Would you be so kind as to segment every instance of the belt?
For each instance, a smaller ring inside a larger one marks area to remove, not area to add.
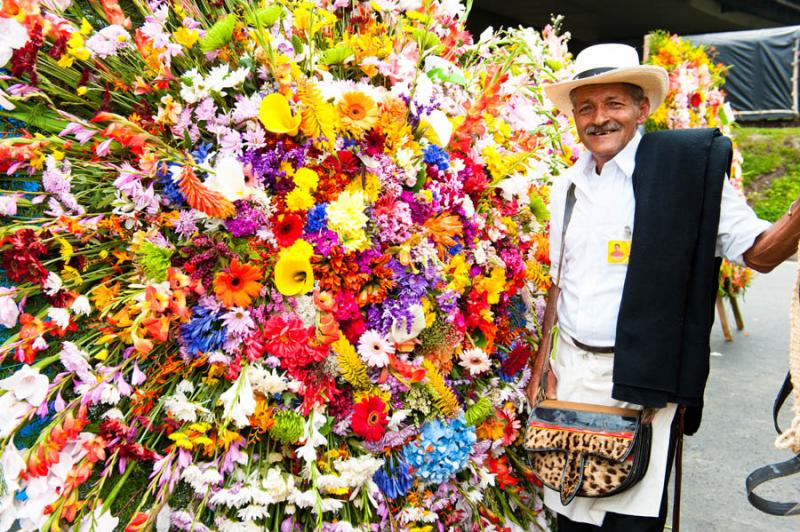
[[[614,354],[614,347],[610,346],[606,347],[591,346],[583,343],[570,336],[568,337],[574,345],[580,349],[591,353],[608,354]]]

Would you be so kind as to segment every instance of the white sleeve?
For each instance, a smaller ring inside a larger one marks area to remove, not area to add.
[[[731,185],[726,174],[723,185],[719,226],[717,239],[716,254],[744,266],[742,255],[751,247],[757,237],[770,226],[770,222],[758,218],[743,196]]]
[[[566,188],[565,183],[566,179],[557,178],[552,186],[550,195],[549,212],[550,217],[549,224],[549,248],[551,267],[550,271],[551,279],[558,279],[558,263],[561,246],[561,235],[566,197]]]

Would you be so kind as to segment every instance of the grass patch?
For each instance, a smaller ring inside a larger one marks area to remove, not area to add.
[[[769,221],[774,221],[784,214],[793,201],[800,196],[800,128],[753,128],[741,127],[734,130],[734,137],[743,154],[743,180],[746,197],[758,216]]]

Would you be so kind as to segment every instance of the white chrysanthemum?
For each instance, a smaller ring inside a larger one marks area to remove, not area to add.
[[[53,296],[61,289],[63,284],[61,278],[57,274],[53,272],[49,272],[44,284],[44,291],[46,295]]]
[[[268,397],[268,396],[282,393],[288,389],[288,382],[274,369],[270,370],[259,364],[255,364],[247,368],[248,376],[254,391]]]
[[[217,524],[219,532],[261,532],[264,528],[256,524],[252,521],[249,520],[245,522],[232,521],[225,519]]]
[[[293,477],[289,475],[285,477],[281,470],[277,468],[270,468],[267,473],[266,477],[261,480],[263,491],[267,493],[276,503],[286,501],[290,496],[294,488],[294,484]]]
[[[69,325],[70,319],[70,315],[68,310],[64,308],[50,307],[47,312],[47,316],[61,329],[66,329]]]
[[[192,394],[194,390],[194,386],[192,382],[188,380],[184,379],[178,384],[176,388],[176,392],[181,394],[186,395]]]
[[[169,396],[164,399],[164,407],[174,418],[186,422],[194,422],[198,420],[198,413],[203,412],[208,412],[208,410],[195,403],[191,402],[184,394],[179,391],[173,395]]]
[[[249,521],[268,518],[270,514],[266,506],[258,505],[249,505],[237,511],[237,517],[245,521]]]
[[[90,314],[91,310],[91,305],[89,299],[83,295],[79,295],[74,301],[70,308],[74,314],[84,316]]]
[[[366,455],[358,457],[354,457],[344,460],[337,460],[334,464],[335,469],[339,472],[341,480],[348,486],[355,488],[360,487],[370,482],[374,474],[383,464],[384,460],[380,458],[376,458],[370,455]]]
[[[370,329],[363,333],[360,338],[358,344],[358,353],[368,366],[382,368],[386,366],[389,362],[389,356],[395,353],[395,348],[393,344],[381,334],[374,330]]]
[[[459,356],[459,365],[469,371],[470,375],[475,376],[480,374],[490,369],[491,363],[487,354],[481,348],[474,348],[463,351]]]

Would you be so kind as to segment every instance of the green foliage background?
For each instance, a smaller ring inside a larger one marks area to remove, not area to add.
[[[800,128],[755,128],[741,127],[734,130],[734,136],[744,156],[743,171],[743,182],[748,200],[758,216],[770,221],[774,221],[784,214],[794,200],[800,196]]]

